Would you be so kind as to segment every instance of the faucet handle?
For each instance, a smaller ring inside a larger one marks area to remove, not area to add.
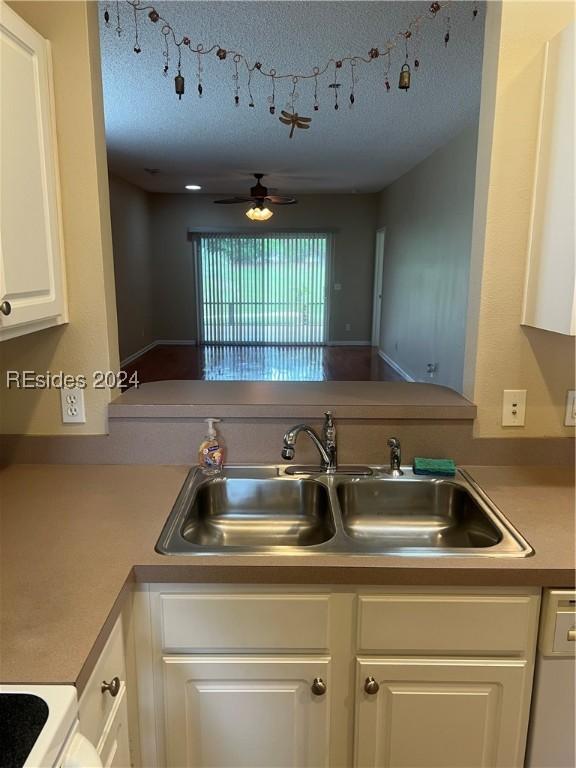
[[[323,428],[324,436],[324,440],[334,442],[336,438],[336,429],[333,417],[332,411],[329,410],[324,413],[325,418]]]
[[[390,449],[390,474],[394,477],[398,477],[403,475],[401,468],[401,447],[399,439],[394,437],[392,437],[387,439],[387,444]]]

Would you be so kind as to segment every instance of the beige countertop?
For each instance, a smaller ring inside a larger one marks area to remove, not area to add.
[[[535,549],[533,557],[518,559],[423,558],[355,556],[244,556],[166,557],[156,554],[153,548],[189,468],[177,466],[93,465],[11,465],[0,470],[1,529],[0,544],[0,682],[71,683],[83,687],[92,661],[132,581],[333,584],[503,586],[572,586],[574,582],[575,541],[573,476],[568,469],[524,467],[467,467],[470,473]]]
[[[300,382],[245,382],[173,380],[146,383],[138,388],[130,388],[116,398],[109,406],[109,419],[126,418],[199,418],[217,414],[223,418],[277,418],[281,417],[300,418],[316,417],[327,409],[337,409],[338,418],[370,418],[470,420],[476,416],[476,406],[461,395],[448,387],[425,383],[358,381]]]

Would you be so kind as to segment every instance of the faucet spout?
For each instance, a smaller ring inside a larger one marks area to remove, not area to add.
[[[294,446],[286,444],[286,437],[285,440],[285,444],[282,450],[281,454],[283,459],[291,461],[294,458],[295,452]]]

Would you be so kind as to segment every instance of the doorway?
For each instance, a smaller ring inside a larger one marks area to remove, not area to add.
[[[374,263],[373,300],[372,338],[371,339],[372,346],[380,349],[381,324],[382,310],[383,278],[384,264],[385,229],[378,229],[376,235],[375,258]]]

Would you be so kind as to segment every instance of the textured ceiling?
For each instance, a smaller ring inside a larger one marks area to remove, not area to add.
[[[203,57],[203,97],[197,97],[196,57],[184,50],[183,73],[186,78],[186,94],[180,102],[174,94],[174,69],[164,78],[160,28],[141,13],[139,56],[134,53],[132,10],[120,0],[123,34],[119,39],[113,22],[108,28],[101,22],[101,42],[106,128],[110,170],[150,191],[181,192],[186,183],[201,184],[204,192],[222,194],[246,192],[253,171],[268,173],[267,184],[282,193],[369,192],[380,190],[477,119],[480,95],[485,7],[481,2],[477,18],[473,19],[471,2],[451,2],[451,38],[448,47],[444,46],[445,21],[441,17],[423,24],[418,54],[421,63],[408,93],[398,90],[398,73],[404,57],[400,48],[392,57],[389,94],[383,87],[384,59],[358,66],[354,109],[348,107],[350,68],[341,69],[340,110],[333,110],[334,96],[329,75],[319,80],[320,111],[312,111],[313,81],[301,85],[296,110],[313,118],[310,130],[300,131],[289,141],[287,128],[278,121],[278,111],[287,105],[290,82],[277,86],[277,116],[268,114],[269,80],[260,76],[253,79],[254,109],[249,108],[245,73],[241,77],[240,107],[233,105],[233,65],[229,58],[222,63],[213,55]],[[158,2],[154,5],[180,35],[189,35],[193,45],[215,43],[247,53],[248,59],[280,71],[305,71],[328,60],[384,46],[387,40],[429,6],[429,2],[323,0],[273,1],[189,0],[185,2]],[[151,177],[144,168],[158,168],[161,172]]]

